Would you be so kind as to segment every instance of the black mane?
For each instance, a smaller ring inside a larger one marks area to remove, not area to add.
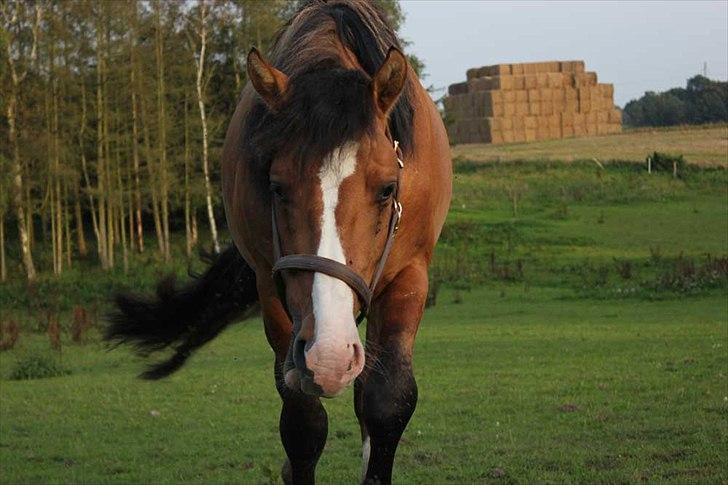
[[[285,26],[279,35],[273,48],[272,64],[289,76],[289,92],[283,105],[275,112],[270,111],[260,99],[256,100],[245,121],[244,140],[246,151],[260,169],[265,169],[276,152],[285,149],[292,150],[300,160],[319,159],[343,143],[360,137],[372,126],[375,114],[370,82],[371,78],[383,62],[390,46],[402,49],[395,33],[385,20],[385,16],[374,3],[355,0],[340,0],[329,2],[314,0],[304,5]],[[412,148],[412,84],[409,80],[389,117],[389,130],[407,154]],[[344,69],[331,43],[321,39],[331,33],[354,54],[364,71]]]

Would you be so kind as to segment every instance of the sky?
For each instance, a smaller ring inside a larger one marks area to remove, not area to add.
[[[706,62],[708,77],[725,81],[728,77],[728,0],[714,1],[582,1],[543,2],[525,1],[443,0],[400,0],[406,19],[401,31],[402,37],[412,43],[406,50],[422,59],[426,65],[424,84],[441,89],[432,95],[436,98],[442,96],[448,85],[465,80],[465,72],[468,68],[499,63],[578,59],[586,61],[586,71],[596,71],[600,82],[613,83],[615,87],[615,103],[620,106],[643,95],[645,91],[662,91],[675,87],[684,87],[687,79],[702,72]]]

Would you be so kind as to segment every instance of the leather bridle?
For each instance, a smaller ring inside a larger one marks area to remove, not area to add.
[[[332,259],[312,254],[302,254],[282,255],[280,236],[278,230],[274,199],[271,205],[274,264],[272,268],[272,273],[280,299],[284,307],[288,311],[285,301],[285,286],[282,275],[284,270],[292,270],[322,273],[342,281],[348,285],[358,296],[360,303],[360,312],[356,319],[357,326],[367,316],[377,284],[382,275],[387,260],[392,248],[402,214],[402,205],[398,198],[401,179],[401,173],[404,166],[398,141],[394,140],[393,145],[396,153],[398,168],[396,185],[392,194],[392,207],[388,229],[387,240],[369,285],[362,277],[348,266]]]

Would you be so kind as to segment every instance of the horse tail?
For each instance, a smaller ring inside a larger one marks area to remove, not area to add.
[[[254,271],[244,260],[234,245],[213,258],[209,258],[209,266],[206,271],[181,288],[177,288],[173,276],[159,282],[155,296],[147,297],[125,293],[117,294],[115,298],[116,309],[108,316],[108,324],[105,329],[104,340],[116,346],[123,344],[130,344],[138,354],[144,356],[173,346],[174,351],[171,357],[151,365],[139,376],[145,379],[161,379],[180,369],[193,352],[214,338],[229,325],[244,315],[258,300]]]

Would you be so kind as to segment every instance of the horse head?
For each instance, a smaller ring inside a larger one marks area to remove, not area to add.
[[[293,324],[293,335],[285,369],[285,385],[309,394],[329,397],[339,394],[362,372],[366,359],[356,325],[366,313],[393,240],[401,210],[397,197],[402,164],[397,146],[388,129],[389,117],[405,85],[409,68],[405,56],[393,47],[372,77],[361,70],[322,65],[291,78],[271,65],[254,49],[248,56],[248,75],[267,112],[253,134],[253,143],[267,171],[272,224],[271,262],[279,290],[279,297]]]

